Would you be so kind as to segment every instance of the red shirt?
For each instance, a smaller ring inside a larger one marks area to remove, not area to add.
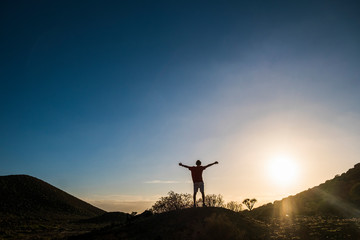
[[[197,182],[203,182],[202,175],[203,170],[206,169],[204,166],[198,166],[194,167],[189,167],[189,169],[191,172],[192,178],[194,183]]]

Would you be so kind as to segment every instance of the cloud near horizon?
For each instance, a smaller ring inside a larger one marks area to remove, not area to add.
[[[135,195],[121,195],[113,194],[111,195],[93,195],[80,198],[83,200],[97,207],[106,211],[112,212],[117,211],[129,213],[136,212],[140,213],[151,207],[160,197],[160,195],[145,196]]]
[[[185,182],[180,181],[164,180],[149,180],[151,181],[146,181],[143,183],[150,184],[172,184],[183,183]],[[186,184],[187,183],[190,181],[185,181]]]
[[[113,212],[118,211],[127,213],[136,212],[140,213],[150,208],[154,203],[154,201],[126,201],[106,200],[88,200],[89,203],[99,208],[109,212]]]

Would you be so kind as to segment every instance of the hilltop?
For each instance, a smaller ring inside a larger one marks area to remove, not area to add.
[[[257,218],[279,217],[300,215],[307,216],[328,216],[345,217],[349,218],[354,217],[360,217],[360,163],[359,163],[345,173],[335,176],[334,178],[308,190],[301,192],[297,194],[254,209],[250,214]]]
[[[95,217],[106,212],[85,202],[49,184],[37,178],[26,175],[10,175],[8,176],[0,176],[0,215],[8,215],[20,217],[39,217],[47,219],[59,218],[72,216],[73,217]]]
[[[240,213],[237,213],[227,209],[210,207],[206,208],[191,208],[167,212],[146,217],[140,219],[125,225],[120,225],[111,227],[74,237],[68,238],[72,240],[119,239],[169,239],[178,240],[195,239],[200,240],[204,239],[209,240],[227,239],[231,240],[242,239],[265,239],[269,238],[267,229],[265,225],[259,221],[247,217]]]

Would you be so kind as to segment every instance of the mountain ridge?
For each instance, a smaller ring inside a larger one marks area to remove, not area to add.
[[[105,213],[105,211],[71,195],[60,189],[40,179],[27,175],[8,175],[6,176],[0,176],[0,214],[18,216],[50,218],[67,217],[71,216],[76,217],[94,217]]]
[[[316,215],[321,215],[347,217],[360,217],[360,162],[344,173],[336,175],[334,178],[326,181],[317,186],[288,197],[282,199],[256,208],[251,211],[251,215],[261,218],[264,217],[282,217],[292,215],[305,215],[309,216]]]

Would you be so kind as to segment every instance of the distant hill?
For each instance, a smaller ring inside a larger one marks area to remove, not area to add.
[[[31,217],[40,217],[45,219],[49,219],[73,216],[74,217],[94,217],[105,213],[106,212],[89,204],[53,186],[39,179],[26,175],[11,175],[7,176],[0,176],[0,215]]]
[[[235,240],[240,239],[244,240],[249,239],[269,239],[267,226],[266,225],[254,219],[249,218],[240,213],[237,213],[227,209],[221,208],[214,208],[191,208],[163,213],[150,216],[143,218],[125,225],[114,226],[82,235],[68,238],[74,240],[92,240],[97,239],[101,240],[112,239],[152,239],[163,240],[167,239],[178,240],[194,239],[201,240]]]
[[[301,215],[312,216],[316,215],[329,216],[352,217],[360,217],[360,163],[359,163],[345,173],[337,175],[332,179],[320,185],[295,195],[285,198],[280,201],[276,201],[272,204],[268,204],[254,209],[250,214],[255,217],[259,218],[276,217],[280,217],[294,215]]]

